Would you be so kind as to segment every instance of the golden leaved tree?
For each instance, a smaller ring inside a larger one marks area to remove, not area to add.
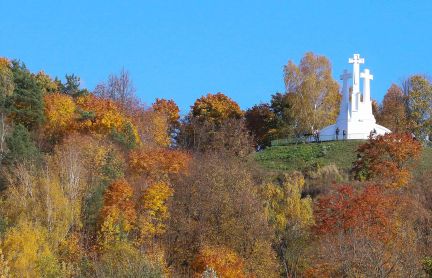
[[[296,134],[302,134],[309,133],[316,129],[320,129],[325,126],[334,123],[338,114],[341,97],[338,84],[332,77],[332,73],[330,61],[324,56],[315,55],[313,52],[307,52],[297,67],[291,60],[284,67],[284,77],[286,93],[289,96],[291,124]]]
[[[304,179],[301,173],[294,173],[290,176],[285,176],[284,181],[280,184],[267,183],[260,192],[265,200],[265,206],[269,221],[273,228],[275,233],[275,248],[281,262],[284,267],[285,274],[291,276],[296,276],[303,270],[306,264],[305,259],[305,253],[310,229],[314,223],[312,204],[312,199],[308,196],[302,199],[302,192],[304,185]]]

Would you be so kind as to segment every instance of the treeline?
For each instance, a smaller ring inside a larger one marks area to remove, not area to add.
[[[195,101],[187,115],[180,119],[178,107],[173,100],[158,99],[148,108],[137,99],[131,78],[126,70],[110,76],[92,92],[80,87],[80,78],[69,74],[64,80],[54,79],[42,72],[32,73],[19,61],[0,59],[0,156],[1,160],[0,245],[0,277],[254,277],[417,276],[432,272],[431,243],[432,189],[428,171],[414,175],[412,171],[423,146],[409,134],[397,133],[369,140],[358,149],[359,158],[348,175],[332,165],[290,173],[270,173],[255,163],[253,156],[254,149],[267,146],[274,136],[299,135],[331,123],[337,116],[340,98],[337,82],[332,79],[330,63],[326,58],[307,53],[298,67],[291,62],[284,68],[287,93],[273,95],[271,104],[261,104],[243,112],[232,99],[221,93],[205,95]],[[419,103],[403,106],[407,121],[412,119],[411,110]],[[419,126],[403,125],[397,119],[396,123],[415,132]],[[410,82],[412,96],[420,90]],[[388,105],[384,100],[380,114],[384,115]]]

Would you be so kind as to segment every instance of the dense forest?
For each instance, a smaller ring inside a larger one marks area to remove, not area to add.
[[[356,154],[357,158],[348,170],[338,168],[335,164],[323,165],[316,163],[298,170],[270,170],[255,158],[276,139],[301,136],[336,121],[341,97],[338,82],[334,80],[330,61],[325,57],[307,52],[298,65],[289,60],[283,72],[286,91],[272,94],[270,103],[260,103],[245,111],[233,100],[223,93],[207,94],[194,101],[187,114],[181,117],[175,101],[161,98],[146,106],[137,98],[131,77],[125,69],[111,75],[92,90],[81,88],[79,77],[73,74],[62,79],[50,77],[42,71],[32,74],[20,60],[0,58],[0,277],[432,277],[432,176],[430,170],[414,171],[425,149],[429,148],[432,123],[432,84],[425,75],[412,75],[399,85],[392,84],[380,105],[374,102],[374,113],[379,123],[391,129],[394,133],[360,142]]]

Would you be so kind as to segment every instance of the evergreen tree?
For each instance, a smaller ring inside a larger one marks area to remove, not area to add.
[[[18,61],[12,61],[12,67],[11,69],[13,73],[15,86],[14,93],[9,100],[9,104],[12,118],[16,124],[21,124],[30,129],[37,127],[44,121],[44,107],[42,91],[35,78],[29,71],[24,64]]]
[[[39,152],[37,148],[32,140],[28,131],[25,126],[19,124],[15,126],[15,127],[11,135],[6,139],[6,143],[9,151],[6,155],[6,163],[12,163],[28,161],[38,157]]]

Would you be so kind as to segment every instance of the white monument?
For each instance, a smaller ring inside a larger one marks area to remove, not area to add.
[[[354,57],[349,59],[349,63],[353,65],[353,71],[352,76],[346,69],[340,77],[342,81],[342,97],[339,115],[335,124],[323,128],[319,133],[319,140],[324,141],[350,139],[367,139],[371,134],[380,135],[391,132],[390,130],[380,125],[376,124],[376,120],[372,112],[372,105],[370,93],[370,81],[373,80],[373,75],[371,75],[369,69],[366,69],[360,73],[360,64],[364,64],[364,59],[358,54],[354,54]],[[360,78],[363,78],[363,94],[360,90]],[[352,78],[352,92],[347,81]]]

